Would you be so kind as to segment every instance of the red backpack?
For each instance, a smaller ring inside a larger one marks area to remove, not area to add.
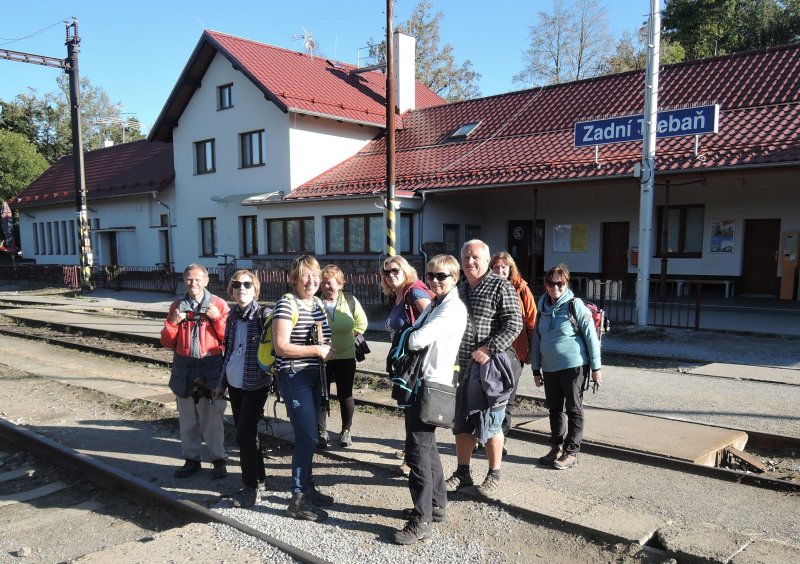
[[[598,337],[598,341],[602,341],[602,335],[606,332],[610,331],[610,322],[605,315],[604,310],[600,308],[593,302],[582,300],[584,304],[591,314]],[[574,303],[575,298],[572,298],[569,302],[569,312],[570,320],[576,331],[578,330],[576,307]]]

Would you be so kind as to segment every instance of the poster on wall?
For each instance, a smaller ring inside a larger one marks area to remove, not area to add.
[[[711,220],[710,252],[715,253],[732,253],[733,249],[735,234],[735,220]]]
[[[553,226],[553,252],[588,252],[589,248],[589,235],[588,224],[557,224]]]

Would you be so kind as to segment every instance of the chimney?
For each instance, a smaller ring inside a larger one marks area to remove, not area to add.
[[[396,104],[400,114],[415,109],[415,89],[416,85],[415,76],[415,51],[416,39],[409,35],[396,31],[393,36],[394,64],[395,75],[394,79]]]

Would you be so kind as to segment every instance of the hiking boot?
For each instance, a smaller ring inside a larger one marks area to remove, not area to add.
[[[563,470],[573,468],[578,465],[578,457],[576,452],[568,452],[564,451],[558,459],[555,460],[554,465],[555,469]]]
[[[350,430],[346,429],[347,430],[343,430],[340,436],[340,447],[346,448],[351,446],[353,442]]]
[[[324,521],[328,516],[327,512],[318,508],[302,493],[293,493],[289,506],[286,511],[287,515],[295,519],[313,521]]]
[[[411,471],[410,467],[405,461],[403,462],[402,462],[399,468],[400,472],[405,476],[409,476]]]
[[[251,507],[259,501],[260,497],[258,489],[246,486],[234,495],[233,505],[236,507],[244,508]]]
[[[454,472],[452,476],[445,481],[446,489],[447,492],[453,492],[466,487],[473,486],[474,484],[472,477],[468,474],[464,475]]]
[[[539,458],[538,461],[541,465],[552,466],[559,457],[563,454],[562,445],[553,445],[550,450],[547,454]]]
[[[328,506],[334,504],[334,499],[332,496],[322,493],[319,489],[315,484],[311,483],[307,492],[306,493],[306,498],[313,503],[320,506]]]
[[[409,545],[431,538],[432,534],[431,524],[429,523],[413,521],[408,521],[403,529],[395,532],[394,537],[395,543],[402,545]]]
[[[212,461],[213,465],[212,478],[215,479],[221,479],[227,477],[228,474],[225,460],[221,459]]]
[[[199,461],[187,459],[182,467],[178,468],[175,472],[175,477],[182,478],[188,477],[197,472],[201,470],[201,464]]]
[[[317,447],[319,449],[327,449],[329,445],[329,439],[327,431],[320,431],[318,436]]]
[[[500,483],[500,479],[499,475],[489,473],[482,484],[477,487],[477,491],[480,495],[489,499],[496,499],[499,497]]]
[[[432,522],[437,523],[444,522],[446,519],[446,509],[438,506],[434,505],[432,509]],[[409,520],[413,519],[415,517],[414,508],[407,508],[402,511],[402,515],[404,519]]]

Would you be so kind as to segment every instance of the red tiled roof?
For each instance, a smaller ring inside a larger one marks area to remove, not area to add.
[[[599,148],[600,167],[594,166],[594,147],[574,147],[573,123],[593,118],[642,113],[644,74],[638,71],[506,94],[407,112],[404,116],[404,129],[396,133],[396,189],[401,190],[428,190],[631,176],[634,162],[641,160],[641,143],[606,144]],[[721,107],[719,134],[700,136],[700,155],[694,156],[694,136],[658,140],[657,167],[659,171],[696,171],[764,164],[800,164],[800,43],[786,46],[667,66],[661,69],[659,103],[661,108],[718,103]],[[294,199],[368,193],[385,190],[385,143],[383,135],[370,143],[358,154],[293,191],[288,197]],[[448,142],[448,138],[460,125],[480,120],[481,124],[466,141]]]
[[[103,198],[113,197],[160,191],[173,181],[174,175],[172,144],[141,140],[84,153],[84,165],[87,196],[87,200],[97,200]],[[75,201],[75,186],[72,155],[67,155],[60,159],[35,180],[12,201],[13,206],[20,208],[56,203]]]
[[[281,48],[215,31],[205,31],[151,133],[149,138],[168,141],[172,130],[216,52],[221,53],[271,100],[282,110],[323,116],[370,125],[385,126],[385,74],[375,71],[355,73],[356,67],[343,63],[335,64],[326,58]],[[422,108],[446,103],[443,99],[422,84],[416,83],[416,108]],[[398,127],[402,123],[398,117]]]

